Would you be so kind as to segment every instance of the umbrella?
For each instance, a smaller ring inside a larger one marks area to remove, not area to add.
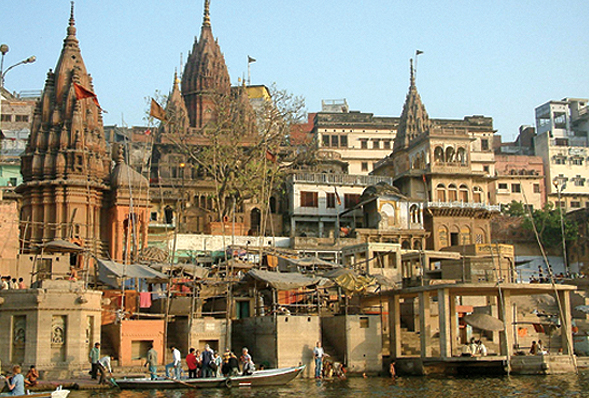
[[[473,327],[479,329],[489,331],[500,331],[504,330],[504,322],[492,316],[486,314],[478,313],[470,314],[463,317],[464,322]]]
[[[585,313],[589,313],[589,305],[579,305],[574,308],[575,310],[580,311]]]

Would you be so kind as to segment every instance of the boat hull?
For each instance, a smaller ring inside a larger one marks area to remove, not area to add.
[[[116,384],[122,389],[159,389],[214,388],[251,387],[276,386],[285,384],[291,381],[299,375],[305,367],[304,365],[296,367],[256,371],[251,375],[245,376],[205,378],[175,380],[163,378],[152,380],[148,378],[135,379],[119,379],[115,380]]]

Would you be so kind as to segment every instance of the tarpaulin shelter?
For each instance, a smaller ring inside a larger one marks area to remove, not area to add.
[[[365,292],[367,288],[377,283],[376,279],[374,277],[359,275],[352,270],[347,268],[338,268],[323,274],[323,277],[331,280],[349,294],[360,293]]]
[[[138,264],[132,264],[124,265],[108,260],[98,260],[98,281],[115,288],[120,288],[125,279],[139,279],[144,280],[148,283],[160,283],[168,281],[168,276],[147,266]]]
[[[315,277],[310,277],[297,273],[286,273],[274,272],[256,269],[252,269],[246,273],[242,281],[247,282],[251,281],[264,283],[268,287],[278,290],[292,290],[304,287],[314,286],[321,282],[321,278]]]

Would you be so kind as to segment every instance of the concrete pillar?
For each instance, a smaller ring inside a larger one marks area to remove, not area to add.
[[[456,295],[449,294],[449,306],[450,328],[450,354],[454,353],[454,348],[457,347],[459,335],[458,320],[456,305]]]
[[[422,358],[432,356],[431,337],[431,331],[430,304],[430,292],[419,292],[419,310],[420,332],[420,342],[421,348],[420,352]]]
[[[390,354],[391,358],[398,358],[402,356],[401,341],[401,323],[400,298],[398,295],[394,295],[388,299],[389,315],[389,322],[390,346],[389,344]]]
[[[438,289],[437,293],[438,295],[439,319],[439,332],[440,354],[441,358],[447,358],[452,356],[451,345],[451,319],[453,315],[450,309],[450,297],[448,289]]]
[[[499,333],[500,337],[500,355],[510,356],[512,355],[513,345],[513,338],[512,334],[513,326],[513,314],[510,295],[510,292],[504,290],[502,293],[503,301],[499,295],[497,299],[498,302],[499,314],[500,319],[505,323],[505,330]]]
[[[318,236],[321,238],[325,237],[324,236],[324,222],[320,220],[318,223],[318,230],[319,228]]]
[[[569,339],[572,339],[572,326],[571,321],[572,319],[570,307],[570,291],[558,291],[558,298],[560,301],[562,307],[561,318],[561,343],[563,351],[563,354],[571,354],[569,348]],[[572,346],[572,342],[570,345]]]

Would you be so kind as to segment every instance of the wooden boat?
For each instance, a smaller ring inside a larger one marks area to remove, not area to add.
[[[272,369],[256,371],[250,375],[227,377],[219,377],[175,380],[170,378],[164,378],[160,377],[154,380],[147,378],[124,378],[115,380],[116,384],[122,389],[148,389],[211,388],[254,387],[283,385],[291,381],[299,375],[304,369],[305,365],[300,366],[276,369]]]
[[[70,391],[62,388],[60,385],[57,389],[52,391],[34,392],[29,392],[22,396],[30,397],[39,398],[65,398],[69,395]],[[9,393],[0,394],[0,397],[7,396],[14,396]]]

